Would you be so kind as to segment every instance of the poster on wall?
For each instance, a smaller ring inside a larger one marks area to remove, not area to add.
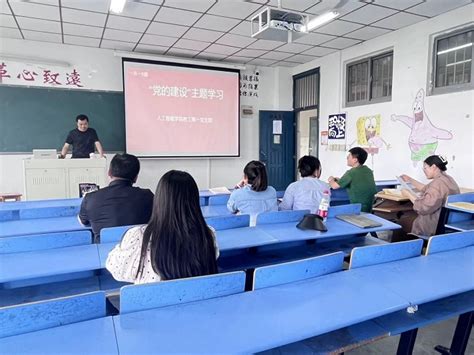
[[[240,81],[240,96],[245,97],[258,98],[259,89],[260,81],[260,75],[258,71],[254,72],[249,72],[241,74]]]
[[[325,145],[327,146],[328,144],[328,131],[321,131],[320,136],[320,143],[322,146]]]
[[[347,138],[346,137],[346,114],[344,113],[339,113],[337,114],[329,115],[328,122],[328,136],[329,140],[333,140],[336,139],[338,140]]]
[[[331,151],[346,151],[346,113],[339,113],[335,114],[329,115],[328,122],[328,149]]]

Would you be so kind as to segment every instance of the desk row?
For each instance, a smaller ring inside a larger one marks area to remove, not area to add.
[[[70,309],[64,304],[40,303],[0,310],[0,320],[11,319],[10,326],[2,330],[0,347],[8,353],[26,352],[31,349],[42,352],[99,352],[103,353],[204,352],[257,352],[337,330],[352,325],[400,312],[413,305],[422,305],[456,295],[464,295],[463,302],[470,299],[468,307],[471,312],[474,286],[474,234],[469,232],[431,238],[427,256],[420,256],[422,244],[420,240],[353,250],[351,270],[342,271],[343,254],[340,253],[262,268],[255,271],[253,292],[243,292],[245,279],[240,272],[126,287],[122,289],[121,312],[118,316],[88,320],[105,315],[105,301],[103,294],[86,295],[88,307],[82,307],[80,301],[72,300],[74,309]],[[389,335],[391,331],[389,322],[379,322],[373,327],[384,328]],[[208,294],[217,288],[220,295]],[[443,313],[455,312],[452,301],[450,310]],[[210,288],[208,282],[214,282],[217,286]],[[76,336],[87,332],[88,337]],[[35,308],[29,314],[28,308]]]

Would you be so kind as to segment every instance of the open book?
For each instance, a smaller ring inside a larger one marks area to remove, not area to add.
[[[226,187],[217,187],[209,189],[210,192],[214,194],[229,194],[231,193],[229,189]]]
[[[411,192],[411,193],[417,197],[421,196],[420,195],[420,193],[414,190],[412,186],[403,180],[400,176],[396,176],[396,177],[398,181],[402,187],[402,189],[406,189]]]

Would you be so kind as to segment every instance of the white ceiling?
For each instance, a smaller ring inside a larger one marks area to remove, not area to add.
[[[286,43],[252,38],[250,34],[250,18],[267,6],[278,6],[278,0],[128,0],[123,13],[119,15],[108,12],[110,0],[0,0],[0,37],[22,39],[166,55],[270,66],[295,66],[412,24],[433,17],[469,3],[472,0],[350,0],[339,10],[341,17],[290,43]],[[340,0],[281,0],[282,7],[289,10],[305,13],[311,18],[334,8]]]

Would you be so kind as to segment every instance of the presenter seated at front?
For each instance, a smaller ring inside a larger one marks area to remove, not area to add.
[[[134,155],[126,154],[116,154],[111,162],[108,174],[111,180],[109,186],[94,192],[87,193],[84,197],[80,207],[79,219],[82,224],[86,226],[91,226],[94,236],[95,242],[99,242],[101,229],[104,228],[128,225],[144,224],[148,222],[152,212],[154,194],[148,189],[144,189],[132,186],[137,180],[140,168],[139,160]]]
[[[341,178],[329,177],[328,182],[332,189],[346,188],[351,204],[357,203],[361,203],[362,207],[361,208],[362,212],[367,212],[371,214],[374,200],[374,196],[377,192],[372,170],[366,166],[364,164],[369,154],[362,147],[355,147],[350,149],[347,158],[347,164],[350,168]]]
[[[413,204],[413,209],[418,215],[414,221],[412,227],[412,233],[424,236],[431,236],[435,234],[441,210],[445,203],[448,195],[459,194],[460,190],[454,179],[446,173],[448,161],[443,157],[438,155],[432,155],[425,159],[423,165],[423,171],[428,180],[433,180],[428,184],[424,184],[407,175],[400,175],[403,180],[412,184],[421,194],[417,196],[406,189],[402,189],[402,194],[409,199]]]
[[[219,255],[219,250],[216,242],[214,230],[206,224],[199,203],[199,191],[196,183],[190,174],[182,171],[170,170],[160,180],[156,190],[152,215],[147,225],[138,226],[128,230],[123,237],[120,243],[109,253],[105,266],[116,280],[138,284],[214,274],[218,272],[216,259]]]
[[[319,159],[313,156],[308,155],[300,158],[298,162],[298,169],[301,175],[301,180],[291,183],[287,188],[284,194],[282,201],[279,206],[279,210],[310,210],[311,214],[317,211],[324,193],[326,192],[329,194],[330,189],[328,184],[320,180],[322,169]]]
[[[65,158],[71,144],[73,146],[72,151],[72,158],[90,158],[90,154],[95,152],[96,147],[101,159],[104,155],[103,148],[96,132],[93,128],[89,128],[89,120],[87,116],[83,114],[81,114],[76,117],[77,128],[70,131],[60,154],[60,158]]]
[[[255,226],[256,218],[259,213],[270,211],[277,211],[278,209],[276,191],[272,186],[268,186],[267,175],[265,165],[259,161],[251,161],[245,166],[243,179],[237,184],[236,188],[231,194],[227,204],[228,210],[234,213],[250,214],[250,225]]]

